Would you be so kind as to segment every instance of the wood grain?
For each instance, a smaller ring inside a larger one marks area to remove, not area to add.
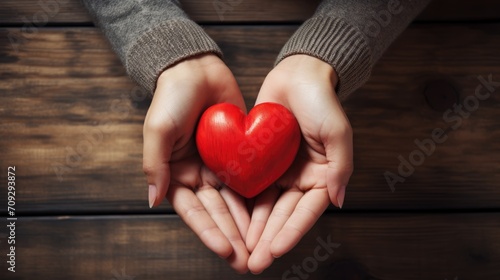
[[[346,214],[325,215],[297,246],[291,252],[276,260],[272,266],[259,276],[249,275],[237,276],[225,262],[208,250],[178,217],[158,215],[98,216],[25,217],[18,221],[16,240],[17,271],[13,279],[72,279],[271,279],[293,279],[299,275],[285,274],[294,265],[314,268],[314,262],[318,265],[317,269],[301,270],[312,279],[382,279],[386,280],[415,279],[496,279],[500,272],[500,241],[500,215],[495,213],[423,215],[415,214],[400,215]],[[329,253],[321,247],[321,242],[317,239],[333,244]],[[326,258],[322,261],[314,261],[314,251],[319,247],[318,255]],[[7,275],[3,263],[0,275]],[[120,278],[115,275],[134,278]]]
[[[311,16],[320,1],[283,0],[267,1],[263,0],[249,1],[228,1],[222,0],[214,1],[190,0],[188,1],[181,1],[183,9],[188,13],[190,17],[199,22],[211,23],[250,22],[294,22],[303,21]],[[42,14],[48,15],[48,23],[66,24],[68,23],[91,24],[91,20],[80,1],[78,0],[56,1],[62,3],[46,8],[48,3],[52,3],[56,0],[26,0],[22,1],[12,0],[2,0],[0,4],[0,24],[15,24],[38,23],[42,25],[47,21]],[[424,21],[450,21],[473,20],[496,20],[500,19],[499,13],[500,3],[494,0],[463,1],[444,0],[434,0],[417,20]],[[229,3],[238,3],[233,5]]]
[[[9,36],[25,36],[16,28],[0,28],[0,116],[2,120],[0,132],[0,159],[2,171],[9,165],[18,166],[18,213],[109,213],[147,211],[147,189],[142,173],[142,122],[148,107],[148,98],[126,76],[124,70],[97,29],[90,28],[44,28],[20,41],[17,52],[10,46]],[[478,102],[478,110],[471,113],[455,130],[450,128],[456,121],[446,123],[441,112],[430,107],[424,94],[427,86],[437,80],[452,85],[462,101],[473,93],[480,83],[478,77],[500,81],[499,24],[463,24],[445,25],[416,25],[408,29],[387,52],[375,68],[369,82],[343,104],[354,129],[355,171],[348,188],[345,209],[490,209],[500,207],[500,144],[498,88],[487,100]],[[278,52],[297,26],[211,26],[206,29],[225,51],[225,59],[237,78],[248,106],[251,107],[266,74],[271,68]],[[446,129],[448,138],[443,144],[436,144],[436,150],[402,183],[398,183],[392,193],[383,175],[387,171],[398,173],[399,155],[407,158],[417,147],[413,141],[430,138],[435,127]],[[165,205],[155,211],[166,212],[170,206]]]

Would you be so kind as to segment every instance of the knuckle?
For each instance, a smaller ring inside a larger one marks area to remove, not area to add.
[[[164,134],[168,132],[168,125],[167,125],[161,120],[157,118],[149,118],[144,124],[144,133]]]
[[[169,132],[175,131],[177,127],[179,127],[178,119],[171,110],[165,110],[160,112],[156,111],[149,111],[145,119],[144,124],[144,132],[158,133],[165,134]]]
[[[149,177],[149,176],[153,176],[155,173],[155,169],[153,165],[146,163],[144,163],[143,166],[143,171],[145,175]]]
[[[220,204],[222,205],[218,205],[214,206],[211,212],[213,212],[214,215],[222,216],[226,216],[230,214],[230,213],[226,205],[224,204]]]
[[[188,209],[185,209],[182,211],[181,212],[185,218],[185,219],[189,220],[192,219],[196,220],[200,215],[202,215],[205,210],[204,206],[198,205]]]
[[[276,208],[275,207],[270,215],[278,218],[288,218],[290,216],[290,212],[288,210],[281,208],[277,207]]]
[[[352,128],[348,120],[347,122],[343,122],[342,124],[337,126],[334,132],[337,136],[340,136],[344,138],[352,138],[353,132]]]
[[[327,129],[325,132],[326,136],[331,139],[336,139],[344,141],[351,141],[353,136],[353,130],[351,125],[348,119],[344,118],[338,119],[340,118],[337,118],[334,123],[328,126],[324,124],[322,126],[322,130],[323,128]]]

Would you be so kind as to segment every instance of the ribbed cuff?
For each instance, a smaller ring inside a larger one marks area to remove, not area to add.
[[[330,64],[335,70],[339,78],[337,89],[338,96],[343,99],[366,82],[370,76],[372,65],[372,56],[371,51],[364,36],[361,31],[338,18],[320,17],[313,17],[306,21],[294,34],[285,45],[278,56],[276,63],[277,64],[286,57],[296,54],[306,54],[320,59]]]
[[[222,58],[222,52],[215,42],[211,39],[199,25],[188,19],[178,18],[167,21],[149,30],[138,39],[131,47],[126,55],[126,65],[127,71],[132,78],[148,91],[153,93],[156,87],[156,82],[160,74],[168,67],[186,58],[200,54],[212,52]]]

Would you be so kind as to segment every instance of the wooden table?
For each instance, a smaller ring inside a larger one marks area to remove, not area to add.
[[[220,259],[210,252],[182,222],[167,203],[154,210],[148,208],[146,183],[142,171],[142,125],[150,100],[126,75],[123,68],[98,29],[94,27],[80,3],[76,0],[60,1],[50,11],[41,7],[51,1],[27,1],[1,0],[0,5],[0,142],[1,186],[0,207],[7,208],[7,167],[16,165],[16,273],[7,272],[7,212],[3,209],[0,235],[1,279],[303,279],[425,279],[500,279],[500,86],[483,86],[480,92],[484,98],[475,97],[476,90],[485,80],[500,81],[500,2],[491,0],[464,1],[436,0],[396,41],[377,64],[368,83],[343,104],[354,129],[355,171],[348,187],[344,210],[329,209],[295,249],[278,260],[262,274],[238,276]],[[252,106],[259,88],[281,47],[302,21],[312,14],[318,1],[243,1],[233,6],[222,0],[230,9],[217,13],[211,1],[182,0],[186,10],[219,44],[242,89],[248,107]],[[386,172],[398,173],[399,162],[407,160],[415,170],[391,188],[385,179]],[[335,245],[325,259],[314,256],[315,249],[328,240]],[[445,131],[445,140],[429,144],[436,129]],[[463,115],[448,111],[454,103],[463,104]],[[436,147],[426,155],[415,141]],[[295,274],[293,265],[300,267],[303,275]]]

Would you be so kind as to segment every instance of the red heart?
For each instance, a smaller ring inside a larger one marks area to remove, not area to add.
[[[292,113],[281,105],[274,103],[262,103],[254,107],[247,116],[237,106],[227,103],[222,103],[210,107],[204,113],[199,122],[196,135],[196,142],[200,156],[207,167],[214,172],[221,181],[241,195],[247,198],[256,196],[280,177],[292,163],[299,147],[301,135],[298,123]]]

